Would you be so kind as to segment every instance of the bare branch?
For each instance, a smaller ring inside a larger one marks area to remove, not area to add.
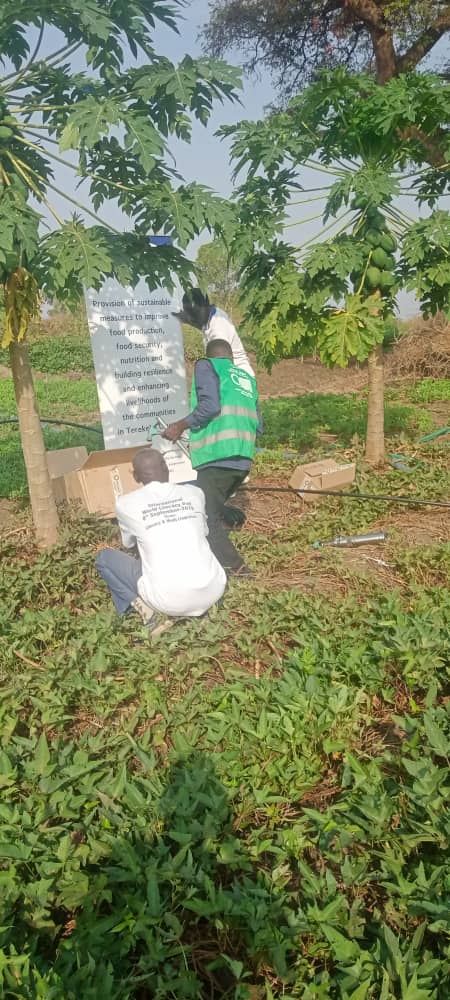
[[[419,63],[421,62],[445,33],[450,30],[450,4],[448,10],[443,12],[436,20],[429,25],[414,43],[403,55],[399,57],[397,63],[399,72],[404,72],[415,67]]]

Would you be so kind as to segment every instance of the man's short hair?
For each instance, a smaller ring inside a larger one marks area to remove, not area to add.
[[[209,358],[228,358],[233,359],[233,352],[231,346],[228,341],[219,338],[209,341],[206,350],[206,356]]]
[[[150,446],[145,446],[136,453],[132,461],[132,466],[136,481],[145,484],[154,481],[162,482],[167,481],[168,475],[168,467],[162,454],[158,451]]]

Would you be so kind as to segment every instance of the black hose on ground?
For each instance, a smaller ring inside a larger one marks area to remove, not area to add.
[[[424,505],[450,508],[450,502],[398,496],[381,495],[364,493],[358,494],[340,491],[310,489],[306,490],[297,490],[291,487],[272,487],[244,486],[240,488],[247,492],[286,493],[293,494],[300,497],[304,494],[345,498],[362,501],[371,500],[412,505]],[[42,418],[40,423],[62,425],[91,431],[101,436],[103,432],[91,426],[60,420],[49,420]],[[0,419],[0,425],[18,423],[18,418]]]
[[[371,500],[413,505],[425,505],[449,508],[450,502],[435,500],[430,500],[399,496],[380,495],[363,493],[359,494],[339,491],[307,489],[301,490],[290,487],[273,487],[243,486],[239,489],[248,492],[254,492],[288,493],[301,497],[302,494],[347,498],[360,501]]]
[[[78,423],[62,420],[58,420],[41,418],[39,423],[44,424],[60,425],[72,427],[90,431],[99,435],[102,436],[102,431],[97,428],[91,426],[78,424]],[[7,419],[0,419],[0,425],[11,424],[18,424],[19,422],[17,418],[9,418]]]

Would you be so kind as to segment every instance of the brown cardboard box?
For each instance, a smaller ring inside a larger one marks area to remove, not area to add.
[[[59,501],[77,501],[91,514],[99,514],[105,517],[115,517],[116,498],[121,495],[138,489],[131,464],[136,452],[141,450],[142,446],[137,444],[135,448],[111,448],[107,451],[93,451],[89,456],[85,448],[63,448],[59,451],[47,451],[47,461],[55,497]],[[169,470],[169,483],[192,482],[197,475],[181,451],[175,453],[171,447],[166,453]]]
[[[47,462],[53,491],[55,498],[58,502],[63,502],[67,500],[66,490],[64,476],[68,473],[81,467],[88,458],[88,453],[85,446],[62,449],[47,452]]]
[[[139,447],[131,448],[94,452],[89,455],[79,468],[67,472],[64,477],[66,496],[67,501],[79,501],[84,509],[91,513],[97,513],[106,517],[115,517],[115,502],[117,497],[139,488],[133,476],[131,462]]]
[[[355,480],[355,463],[340,465],[331,458],[319,461],[297,466],[292,475],[289,485],[295,490],[339,490],[349,485]],[[300,494],[307,503],[320,498],[317,494],[308,495],[307,491]]]
[[[54,494],[57,501],[69,502],[76,501],[80,502],[82,507],[90,513],[98,513],[107,517],[115,517],[115,500],[117,496],[138,488],[132,473],[131,461],[139,446],[133,448],[94,452],[89,455],[85,447],[70,448],[47,452],[47,461]]]
[[[66,449],[46,453],[54,494],[57,500],[69,502],[79,502],[84,509],[91,513],[97,513],[105,517],[115,517],[115,502],[117,497],[138,488],[132,472],[132,459],[142,445],[129,448],[92,452],[89,456],[85,447]],[[176,457],[168,460],[171,483],[195,478],[195,473],[184,460],[184,456],[180,453],[181,460]]]

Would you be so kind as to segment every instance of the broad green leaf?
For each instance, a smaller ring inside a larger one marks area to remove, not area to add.
[[[34,766],[36,774],[42,775],[46,772],[48,764],[50,760],[50,753],[46,737],[45,732],[42,732],[38,740],[34,760]]]
[[[4,859],[21,860],[25,861],[30,858],[32,851],[31,847],[23,843],[14,843],[0,842],[0,859]]]
[[[440,727],[434,722],[429,713],[425,713],[424,718],[424,726],[426,735],[433,750],[437,755],[448,759],[450,756],[450,741]]]

